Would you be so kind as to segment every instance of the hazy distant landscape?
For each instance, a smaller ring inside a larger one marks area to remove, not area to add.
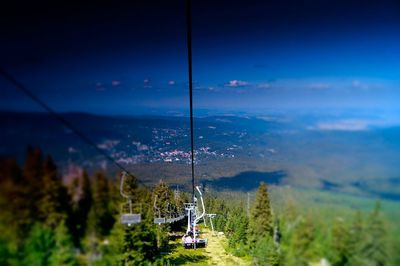
[[[196,174],[203,185],[216,189],[249,190],[255,189],[260,181],[265,181],[271,184],[301,188],[306,188],[394,200],[400,200],[400,167],[398,163],[400,156],[400,125],[386,112],[369,112],[357,110],[335,111],[324,111],[297,110],[284,112],[272,111],[263,115],[224,115],[199,117],[195,119],[195,142]],[[102,149],[144,181],[150,183],[163,179],[173,184],[186,184],[190,178],[189,127],[188,117],[148,116],[105,116],[80,113],[65,113],[64,117],[88,136]],[[95,150],[81,141],[71,132],[47,115],[39,113],[18,113],[2,112],[0,116],[2,127],[0,134],[1,156],[14,156],[20,161],[24,158],[27,145],[39,147],[53,156],[62,167],[65,176],[80,167],[92,170],[101,168],[115,175],[115,169]]]
[[[306,266],[400,266],[400,0],[351,1],[226,1],[163,1],[146,1],[81,2],[7,1],[1,7],[0,95],[0,266],[47,265],[51,266],[162,265],[203,266],[209,265]]]

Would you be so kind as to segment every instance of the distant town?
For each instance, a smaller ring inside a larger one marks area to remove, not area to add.
[[[180,145],[183,139],[189,141],[185,129],[154,128],[152,130],[151,143],[142,143],[141,141],[135,140],[133,136],[129,135],[127,136],[126,140],[105,140],[97,146],[100,148],[109,151],[112,157],[116,159],[118,163],[129,165],[141,163],[150,163],[157,162],[191,164],[191,153],[189,148],[183,148],[179,146],[188,146],[186,145]],[[219,158],[235,158],[235,151],[242,149],[242,146],[234,144],[223,148],[214,148],[208,145],[201,146],[195,149],[195,163],[198,163],[203,160]],[[239,138],[247,134],[242,132],[239,133],[231,132],[231,134],[239,134]],[[202,135],[196,137],[200,140],[204,139]],[[71,146],[69,150],[75,150]]]

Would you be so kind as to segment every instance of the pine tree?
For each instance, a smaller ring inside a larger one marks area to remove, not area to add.
[[[123,190],[126,195],[130,195],[131,196],[133,201],[138,202],[141,200],[140,197],[139,188],[137,182],[136,177],[131,175],[126,175],[126,177],[124,181],[124,186]]]
[[[29,233],[33,224],[34,224],[40,220],[38,215],[38,203],[41,197],[43,166],[42,154],[40,150],[29,147],[27,151],[27,154],[23,171],[21,171],[16,163],[10,162],[8,169],[4,174],[8,175],[5,180],[7,180],[7,184],[2,184],[2,195],[0,200],[0,204],[3,205],[1,209],[4,214],[4,223],[16,233],[17,247],[22,247],[23,241]]]
[[[97,261],[99,256],[101,256],[100,250],[103,242],[112,228],[115,221],[111,207],[110,200],[111,202],[111,197],[109,193],[109,182],[104,174],[99,172],[95,174],[92,183],[92,204],[88,216],[86,235],[83,241],[83,245],[87,254],[90,263]]]
[[[160,215],[163,217],[169,216],[171,213],[171,206],[174,202],[174,198],[172,190],[168,187],[166,183],[161,180],[160,180],[158,184],[154,187],[153,192],[153,197],[155,202],[155,206],[158,212],[160,213],[155,213],[155,215]]]
[[[189,198],[188,194],[180,191],[174,191],[174,202],[175,210],[177,213],[178,214],[182,214],[183,211],[184,213],[184,204],[188,202],[189,202]]]
[[[280,240],[279,245],[280,256],[282,265],[295,265],[297,266],[297,262],[295,260],[295,256],[293,255],[292,242],[298,226],[302,218],[297,211],[297,207],[293,198],[289,196],[285,203],[283,214],[276,220],[279,231]]]
[[[344,218],[337,218],[332,228],[331,250],[332,256],[331,262],[335,265],[346,265],[350,261],[351,253],[350,233],[343,219]]]
[[[283,224],[286,230],[287,234],[289,234],[293,233],[292,230],[293,229],[294,229],[299,221],[300,216],[299,216],[296,205],[294,201],[290,196],[288,200],[287,199],[286,205],[284,211]]]
[[[391,255],[392,255],[390,259],[390,264],[388,265],[400,265],[400,240],[398,239],[394,240],[393,241],[391,247]]]
[[[5,266],[12,265],[11,262],[12,257],[13,257],[8,245],[7,241],[5,241],[2,239],[0,239],[0,265]]]
[[[99,173],[101,172],[95,174],[92,185],[92,196],[93,202],[89,214],[89,222],[90,230],[97,236],[95,237],[101,238],[108,235],[114,223],[113,211],[110,208],[111,197],[109,193],[109,182],[103,173]]]
[[[305,218],[307,219],[303,219],[296,228],[291,242],[290,251],[290,256],[296,261],[295,265],[307,265],[310,260],[311,262],[314,258],[314,255],[312,246],[315,239],[315,226],[310,217],[309,216]]]
[[[28,146],[26,161],[23,169],[24,185],[24,193],[26,194],[26,198],[30,200],[26,202],[31,218],[32,217],[41,218],[43,217],[38,216],[38,210],[39,202],[43,195],[42,193],[43,181],[43,160],[42,153],[40,149],[34,149]]]
[[[0,161],[0,168],[1,166],[0,176],[0,229],[4,238],[14,242],[16,246],[21,247],[23,241],[30,231],[31,224],[35,222],[35,217],[31,217],[31,210],[29,209],[29,205],[26,201],[28,200],[25,186],[21,170],[17,164],[16,160],[12,159],[13,160],[6,160]]]
[[[61,179],[57,173],[57,168],[50,156],[48,156],[45,161],[44,166],[43,175],[42,196],[38,203],[39,217],[40,215],[42,221],[48,226],[53,229],[58,225],[66,218],[70,211],[69,208],[69,203],[70,199],[66,188],[63,184]]]
[[[272,214],[268,192],[266,183],[261,183],[257,192],[255,201],[252,208],[251,213],[249,225],[249,237],[250,245],[253,247],[258,240],[267,236],[272,236],[273,230],[273,223]]]
[[[155,208],[154,213],[155,217],[168,218],[172,214],[171,210],[175,208],[175,206],[173,206],[174,200],[173,194],[171,189],[166,185],[166,183],[161,180],[155,187],[153,191],[154,206]],[[169,224],[161,224],[157,226],[157,244],[158,248],[165,248],[168,244],[168,238]]]
[[[157,237],[154,231],[154,225],[147,221],[138,224],[130,227],[126,227],[124,231],[123,245],[122,249],[123,257],[123,261],[128,265],[144,265],[146,262],[154,260],[158,250],[157,247]]]
[[[23,172],[24,178],[25,176],[26,181],[29,181],[33,186],[34,184],[34,188],[40,188],[41,183],[40,182],[43,175],[43,160],[42,153],[40,149],[35,149],[29,146],[27,150],[27,154],[24,166]]]
[[[65,266],[77,266],[78,264],[74,254],[74,247],[72,239],[70,236],[67,228],[64,221],[62,221],[55,230],[55,245],[50,258],[49,259],[49,265],[54,266],[62,265]]]
[[[72,182],[69,189],[71,195],[72,205],[72,213],[69,217],[67,221],[69,225],[72,230],[73,239],[75,246],[80,246],[80,240],[85,236],[88,222],[88,217],[93,201],[92,197],[91,184],[89,177],[85,170],[81,175],[75,178]]]
[[[225,228],[225,232],[228,238],[228,243],[229,247],[233,250],[234,255],[240,256],[244,256],[246,253],[247,235],[248,225],[249,221],[243,206],[232,208],[228,214],[227,220]]]
[[[224,200],[220,198],[214,197],[206,197],[205,201],[206,209],[211,213],[217,214],[214,220],[213,221],[215,229],[215,230],[220,231],[224,231],[225,229],[227,219],[226,218],[228,215],[228,208]]]
[[[280,265],[281,262],[279,250],[278,248],[273,241],[271,237],[267,235],[260,239],[255,247],[253,251],[253,264],[251,265],[264,266],[275,266]]]
[[[111,232],[108,246],[103,246],[103,253],[104,257],[99,261],[99,265],[153,265],[149,263],[154,261],[158,253],[155,229],[151,217],[147,214],[145,214],[141,223],[129,226],[120,224],[119,222],[116,223]]]
[[[135,178],[127,178],[124,186],[124,190],[126,194],[131,196],[134,204],[138,204],[143,203],[142,207],[149,206],[150,208],[141,208],[142,223],[131,225],[132,226],[122,225],[118,220],[115,224],[111,232],[108,246],[104,246],[103,254],[105,254],[104,259],[101,261],[102,265],[149,265],[148,263],[153,262],[158,252],[156,230],[153,220],[153,214],[152,207],[147,204],[151,201],[151,195],[148,190],[138,188]]]
[[[22,175],[21,170],[17,163],[18,162],[14,159],[1,159],[0,162],[0,170],[1,168],[0,175],[0,184],[3,184],[11,181],[15,183],[21,182],[22,180]],[[0,188],[2,192],[6,192],[6,190],[2,191],[2,187],[0,187]]]
[[[381,203],[377,202],[374,210],[370,216],[366,228],[366,237],[361,251],[363,259],[364,265],[374,265],[378,266],[382,265],[386,265],[387,259],[388,259],[386,237],[386,233],[384,225],[380,215],[380,204]]]
[[[53,231],[37,223],[33,228],[28,238],[25,243],[24,252],[24,265],[39,266],[44,266],[50,264],[50,258],[52,254],[55,244]]]
[[[350,265],[361,265],[363,264],[362,259],[362,247],[364,243],[365,239],[365,228],[362,217],[361,212],[358,211],[355,216],[349,230],[349,241],[348,239],[349,246],[348,251],[350,255],[349,262]]]

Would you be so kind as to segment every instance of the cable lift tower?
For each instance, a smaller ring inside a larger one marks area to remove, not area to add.
[[[185,203],[185,207],[187,218],[187,226],[186,235],[190,235],[192,238],[192,243],[186,243],[188,242],[183,243],[186,248],[192,248],[196,249],[197,248],[206,247],[207,243],[207,239],[200,238],[200,232],[198,229],[198,224],[201,220],[205,221],[206,211],[202,193],[199,186],[195,186],[196,190],[199,195],[201,206],[201,211],[199,207],[199,202],[196,196],[193,197],[193,202],[189,203]]]
[[[186,15],[187,37],[187,48],[189,88],[190,126],[190,133],[191,155],[190,159],[191,165],[192,193],[192,202],[185,203],[185,209],[187,217],[187,228],[186,235],[183,237],[185,238],[187,234],[189,241],[192,237],[192,243],[187,243],[185,239],[183,244],[186,248],[190,248],[205,247],[207,244],[207,240],[205,239],[198,238],[199,234],[197,226],[198,223],[202,218],[203,220],[206,213],[204,203],[203,196],[199,186],[195,186],[195,168],[194,147],[193,104],[193,86],[192,63],[192,23],[191,4],[191,0],[186,0]],[[198,206],[198,200],[195,194],[196,190],[199,195],[202,207],[202,211],[200,213]]]
[[[207,214],[205,215],[209,218],[212,230],[212,235],[215,235],[214,227],[213,225],[212,218],[213,220],[216,216],[216,214]]]

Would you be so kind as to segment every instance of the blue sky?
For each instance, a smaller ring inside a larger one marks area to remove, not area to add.
[[[282,4],[273,4],[262,1],[220,1],[216,3],[209,1],[193,1],[193,64],[195,108],[244,110],[276,108],[372,108],[396,109],[400,97],[400,10],[395,1],[373,1],[367,4],[359,1],[316,2],[306,1],[300,4],[294,1],[286,1]],[[81,111],[111,114],[125,114],[148,113],[156,109],[182,110],[188,108],[186,43],[184,1],[177,1],[170,5],[158,1],[140,2],[129,6],[117,5],[111,8],[100,5],[93,10],[89,5],[77,10],[72,19],[70,6],[61,9],[45,6],[35,6],[39,12],[28,12],[31,20],[23,19],[13,12],[16,7],[10,6],[5,42],[1,44],[2,65],[57,111]],[[0,78],[0,85],[4,93],[0,101],[0,110],[37,110],[36,106]]]

